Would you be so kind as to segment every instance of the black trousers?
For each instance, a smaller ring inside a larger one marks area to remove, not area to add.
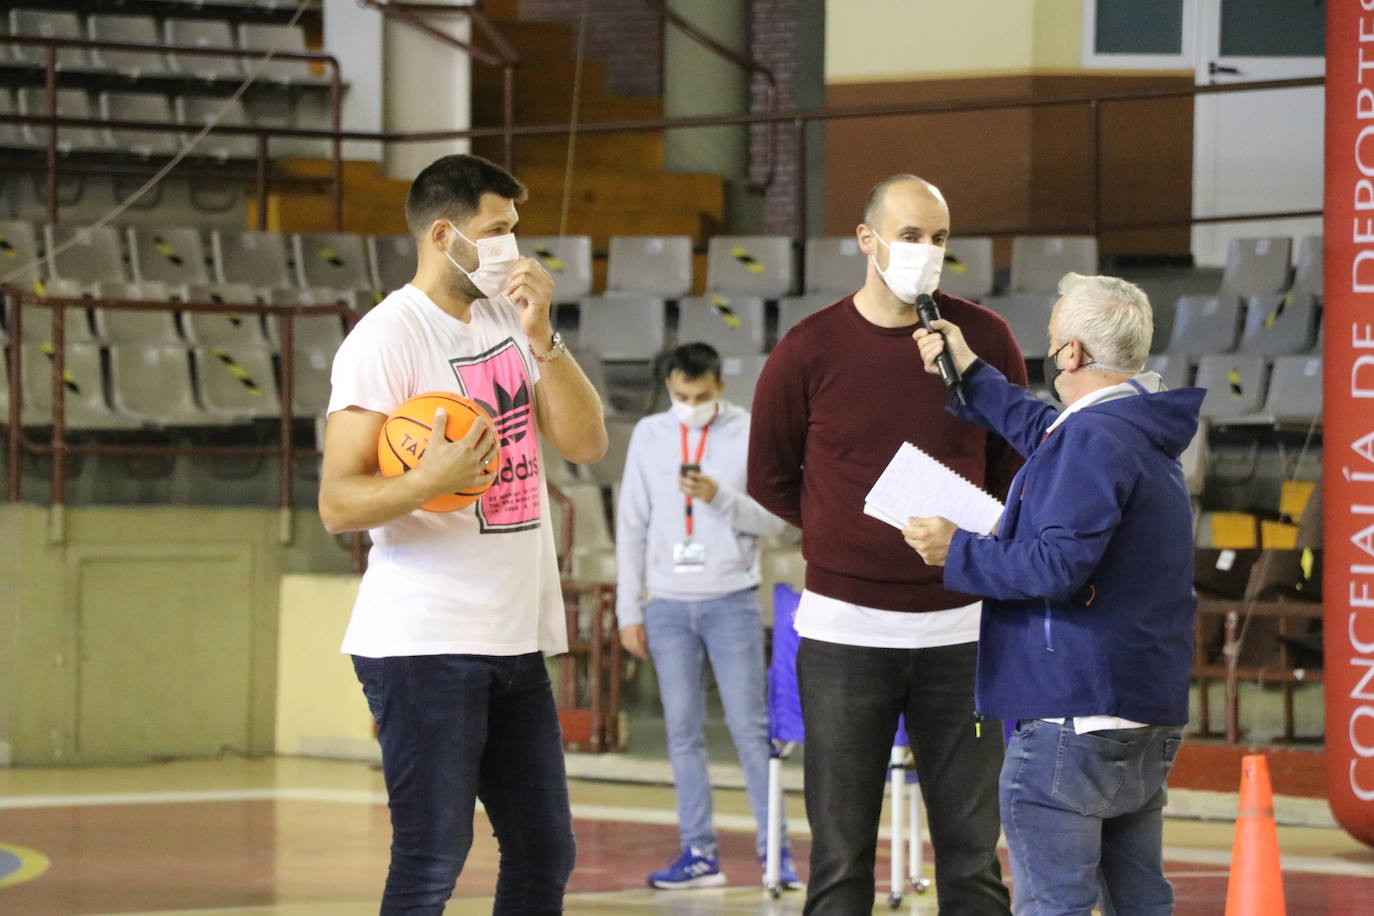
[[[995,850],[999,834],[998,781],[1004,754],[1001,724],[990,719],[975,727],[973,689],[977,647],[975,643],[915,650],[856,647],[802,638],[798,652],[797,670],[806,736],[804,752],[805,802],[813,837],[805,914],[869,915],[874,905],[876,847],[888,763],[899,716],[905,714],[934,850],[938,899],[941,914],[1009,916],[1011,906]]]

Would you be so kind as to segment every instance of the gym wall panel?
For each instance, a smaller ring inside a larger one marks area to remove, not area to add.
[[[361,578],[353,575],[290,574],[282,578],[280,588],[280,627],[277,678],[275,749],[279,754],[373,759],[378,748],[372,737],[372,720],[349,657],[338,652]]]
[[[279,544],[279,513],[268,509],[184,507],[71,507],[66,510],[63,542],[52,543],[49,510],[37,505],[0,504],[0,756],[8,749],[13,764],[116,764],[179,756],[212,756],[226,749],[251,756],[272,752],[277,672],[278,588],[284,570],[340,568],[348,557],[321,528],[313,512],[296,513],[293,544]]]

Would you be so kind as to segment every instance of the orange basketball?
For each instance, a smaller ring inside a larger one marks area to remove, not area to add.
[[[397,476],[415,467],[424,455],[428,442],[436,409],[442,407],[448,413],[444,435],[452,442],[467,434],[476,416],[490,419],[486,411],[476,402],[468,398],[448,392],[430,392],[412,397],[400,405],[386,420],[379,435],[378,446],[378,461],[382,476]],[[420,507],[427,511],[441,513],[458,510],[474,502],[494,482],[500,459],[499,447],[488,468],[493,474],[486,484],[471,489],[434,497]]]

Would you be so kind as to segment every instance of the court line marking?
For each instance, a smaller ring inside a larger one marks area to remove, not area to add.
[[[264,788],[259,789],[17,796],[0,798],[0,810],[90,806],[287,800],[386,806],[387,800],[384,792],[314,788]],[[673,810],[602,805],[574,804],[571,809],[574,819],[675,827],[678,820]],[[1283,871],[1374,878],[1374,862],[1355,862],[1326,857],[1284,855],[1282,859]],[[1230,866],[1230,850],[1166,846],[1163,851],[1165,860],[1183,864]],[[714,821],[720,829],[752,833],[756,827],[751,815],[717,814]],[[789,818],[788,828],[790,835],[808,837],[812,834],[805,818]],[[880,833],[887,836],[886,827]]]
[[[0,877],[0,888],[16,885],[37,878],[49,870],[50,860],[40,852],[26,847],[0,842],[0,851],[8,852],[17,858],[21,864],[16,870]]]

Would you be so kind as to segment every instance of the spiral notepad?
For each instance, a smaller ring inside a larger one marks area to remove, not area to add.
[[[864,513],[899,528],[904,527],[908,517],[944,517],[961,528],[981,534],[991,534],[1001,517],[1003,504],[936,459],[910,443],[903,443],[865,498]]]

